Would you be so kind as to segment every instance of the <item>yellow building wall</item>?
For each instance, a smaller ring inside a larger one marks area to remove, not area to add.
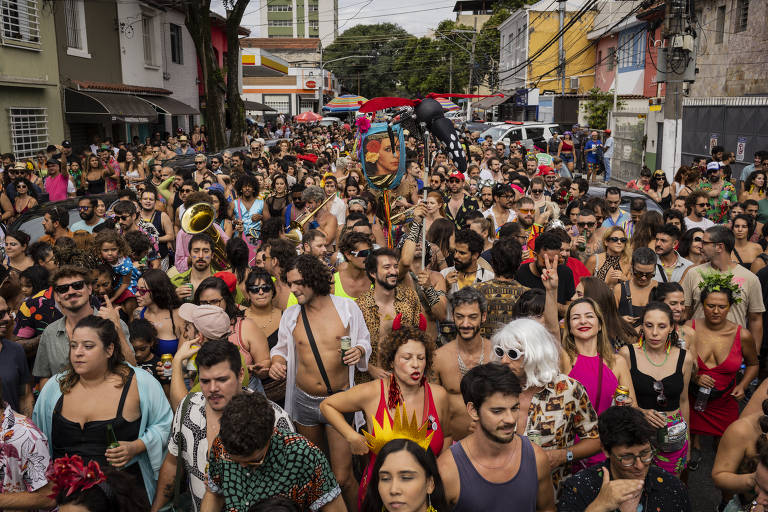
[[[583,51],[580,55],[566,65],[566,94],[582,94],[594,87],[596,49],[587,38],[587,34],[593,26],[594,11],[589,11],[563,34],[566,62],[572,56]],[[561,84],[556,67],[558,63],[558,43],[556,42],[535,59],[528,67],[528,88],[538,87],[541,93],[548,91],[562,93]],[[532,56],[559,32],[559,12],[555,10],[546,12],[529,12],[529,32],[528,59]],[[570,82],[569,77],[579,76],[579,87],[575,90],[569,88]],[[576,13],[566,13],[564,24],[568,22]]]

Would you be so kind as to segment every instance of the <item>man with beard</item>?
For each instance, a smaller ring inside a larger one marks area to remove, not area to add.
[[[512,209],[512,203],[515,197],[515,193],[508,183],[496,183],[492,189],[492,206],[482,212],[483,216],[487,218],[491,217],[497,229],[508,222],[514,221],[516,217],[516,213]]]
[[[555,505],[551,472],[548,458],[542,449],[527,438],[516,434],[521,388],[519,380],[509,368],[497,363],[489,363],[472,368],[461,381],[461,392],[468,415],[479,427],[466,437],[443,452],[438,460],[438,467],[444,486],[447,500],[455,512],[500,512],[509,510],[512,502],[515,510],[555,512]]]
[[[326,235],[322,231],[315,229],[310,229],[302,239],[301,247],[302,253],[311,255],[323,261],[325,261],[328,252],[327,247]]]
[[[542,273],[546,268],[546,258],[550,261],[559,261],[561,246],[560,238],[552,233],[544,232],[536,240],[534,248],[535,259],[529,263],[521,265],[516,274],[516,278],[519,283],[529,288],[536,288],[547,291],[542,279]],[[558,264],[557,268],[558,278],[558,287],[557,298],[559,315],[563,317],[568,304],[575,293],[575,285],[572,271],[566,265]]]
[[[266,240],[262,247],[264,251],[264,268],[271,276],[276,288],[275,301],[275,305],[282,310],[290,306],[297,304],[296,298],[291,292],[290,287],[286,284],[284,271],[291,263],[296,256],[296,249],[293,243],[287,240],[280,238]]]
[[[159,268],[160,264],[159,257],[159,243],[158,245],[159,234],[154,225],[141,219],[133,202],[128,200],[122,200],[117,202],[113,209],[117,223],[115,227],[120,234],[124,235],[129,232],[137,231],[143,233],[149,238],[151,246],[147,257],[150,268]]]
[[[698,189],[706,192],[708,197],[708,208],[705,216],[717,224],[727,219],[726,215],[728,206],[737,202],[737,198],[734,185],[723,179],[723,171],[720,162],[715,161],[707,163],[707,179],[700,184]]]
[[[619,188],[613,186],[607,188],[605,194],[605,199],[607,206],[608,214],[602,224],[602,227],[609,228],[615,226],[621,226],[630,219],[628,214],[620,209],[621,199],[621,192]]]
[[[188,477],[188,488],[192,497],[193,511],[198,512],[204,494],[207,475],[207,458],[197,455],[208,452],[209,442],[218,435],[219,421],[223,410],[233,397],[240,393],[247,392],[240,386],[244,371],[237,346],[224,340],[208,341],[198,348],[192,348],[190,352],[196,352],[195,360],[197,367],[201,391],[192,393],[179,405],[174,416],[167,454],[159,471],[158,484],[152,507],[152,512],[157,512],[173,499],[173,486],[178,464],[180,458]],[[293,425],[285,412],[276,404],[269,402],[275,412],[274,426],[285,431],[294,431]]]
[[[299,183],[296,183],[290,187],[290,192],[291,200],[286,207],[284,218],[285,220],[285,230],[288,231],[290,227],[290,223],[298,219],[304,210],[305,206],[305,203],[302,196],[305,189],[305,186]]]
[[[691,266],[693,263],[679,255],[675,248],[681,236],[680,229],[671,224],[664,224],[656,232],[654,248],[658,259],[654,278],[658,283],[675,282],[680,282],[687,268]]]
[[[71,226],[71,230],[73,233],[77,231],[86,231],[89,233],[93,233],[93,228],[98,225],[104,222],[104,219],[96,216],[95,212],[98,202],[96,198],[90,197],[81,197],[78,202],[79,217],[82,219]]]
[[[585,207],[579,211],[576,226],[579,232],[578,236],[573,237],[572,242],[572,250],[574,257],[586,264],[590,256],[599,252],[601,244],[600,236],[597,234],[599,226],[595,212]]]
[[[533,248],[536,239],[542,231],[542,226],[538,223],[534,223],[536,211],[534,200],[530,197],[524,196],[516,202],[516,220],[523,228],[523,233],[527,236],[526,245],[529,249]],[[542,218],[549,218],[546,210]]]
[[[365,270],[369,279],[373,284],[373,288],[362,293],[357,300],[358,306],[362,311],[369,334],[372,349],[367,374],[358,376],[358,383],[387,377],[387,372],[379,366],[378,355],[378,341],[384,338],[391,329],[393,319],[400,313],[402,325],[419,325],[420,305],[418,295],[413,289],[398,283],[399,269],[397,254],[393,250],[386,248],[381,248],[370,253],[365,261]]]
[[[119,314],[107,298],[106,305],[97,311],[90,303],[92,290],[91,283],[91,274],[88,269],[74,266],[63,266],[51,278],[54,299],[64,317],[49,324],[42,333],[33,368],[33,375],[41,379],[41,388],[50,377],[64,370],[69,364],[69,356],[70,334],[81,319],[91,315],[97,315],[113,322],[117,330],[122,351],[126,361],[132,365],[136,364],[133,348],[129,342],[129,333],[127,325],[119,319]]]
[[[318,229],[325,233],[327,240],[335,241],[339,226],[337,223],[337,218],[328,211],[329,206],[326,204],[316,212],[313,218],[307,223],[307,227],[314,229]],[[308,214],[314,212],[322,203],[326,198],[324,191],[318,186],[309,186],[302,193],[302,198],[305,203],[305,209],[304,214]]]
[[[445,277],[449,295],[467,286],[490,280],[495,277],[493,272],[478,265],[478,260],[484,248],[484,242],[481,235],[468,228],[456,232],[454,239],[454,266],[441,270],[441,274]]]
[[[463,186],[465,179],[464,175],[459,172],[452,172],[448,179],[448,184],[449,198],[446,204],[446,218],[454,223],[457,229],[465,228],[467,212],[481,209],[477,199],[465,193]]]
[[[186,135],[181,135],[178,139],[179,143],[179,147],[175,151],[176,155],[194,155],[195,151],[188,143],[188,139]]]
[[[487,168],[482,169],[480,173],[480,178],[486,180],[494,181],[498,183],[503,183],[505,180],[501,169],[502,167],[500,159],[495,156],[493,156],[486,161]]]
[[[486,323],[487,304],[483,295],[473,287],[466,287],[451,296],[451,306],[457,334],[453,340],[439,348],[434,355],[430,380],[445,387],[449,395],[450,416],[449,421],[451,435],[454,441],[461,440],[469,434],[471,421],[460,393],[461,380],[468,371],[477,366],[494,360],[492,345],[488,339],[481,334],[482,325]]]
[[[72,237],[73,233],[67,229],[69,221],[69,214],[68,210],[60,206],[55,206],[46,211],[42,219],[42,224],[45,234],[38,240],[41,242],[46,242],[54,246],[57,239],[64,237]]]
[[[192,265],[190,269],[184,272],[178,274],[171,278],[171,282],[176,288],[176,294],[182,301],[191,302],[195,291],[202,281],[206,278],[212,276],[215,272],[211,265],[214,246],[213,241],[209,235],[204,233],[199,233],[192,236],[188,244],[188,250]]]
[[[341,487],[348,509],[355,510],[358,486],[352,471],[352,458],[349,444],[327,421],[319,410],[319,405],[327,396],[353,386],[355,370],[366,373],[371,352],[368,328],[358,305],[350,299],[331,295],[331,274],[326,265],[310,255],[299,255],[286,266],[286,281],[299,303],[285,310],[281,319],[277,344],[270,352],[272,360],[269,375],[274,380],[286,379],[285,410],[293,419],[298,431],[319,447],[327,440],[332,470]],[[351,348],[341,357],[339,340],[343,335],[351,338]],[[392,271],[396,276],[396,262]]]
[[[175,252],[174,263],[177,271],[182,272],[186,272],[189,268],[189,259],[190,255],[187,249],[189,242],[193,235],[181,229],[175,234]],[[182,207],[186,209],[197,203],[207,203],[212,206],[212,196],[204,191],[199,191],[195,192],[191,192],[186,196]],[[224,245],[228,242],[229,238],[222,227],[218,223],[214,222],[211,226],[216,230]]]
[[[492,208],[494,204],[493,192],[494,186],[491,182],[480,182],[480,191],[481,207],[484,216],[486,211]]]

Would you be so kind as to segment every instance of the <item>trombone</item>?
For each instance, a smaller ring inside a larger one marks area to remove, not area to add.
[[[402,222],[406,222],[412,218],[412,214],[416,207],[414,206],[395,214],[396,215],[391,216],[390,220],[393,225],[398,224]]]
[[[335,195],[330,195],[317,207],[313,211],[303,215],[298,219],[295,220],[290,223],[289,229],[285,234],[287,239],[297,245],[302,241],[306,225],[328,202],[336,197]]]

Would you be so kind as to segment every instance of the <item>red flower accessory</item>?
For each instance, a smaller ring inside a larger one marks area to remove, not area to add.
[[[75,492],[84,491],[101,483],[106,481],[106,477],[101,470],[99,464],[95,461],[90,461],[86,466],[81,457],[76,454],[70,457],[66,456],[55,460],[53,464],[46,474],[48,480],[54,482],[53,492],[50,498],[54,499],[63,489],[67,490],[66,495],[68,496]]]
[[[402,329],[402,313],[398,313],[393,320],[392,326],[392,330],[395,331]],[[427,321],[425,316],[420,313],[419,318],[418,329],[425,333],[427,326]]]

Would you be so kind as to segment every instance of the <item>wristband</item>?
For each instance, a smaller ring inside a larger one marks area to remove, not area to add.
[[[405,239],[413,242],[417,244],[420,240],[421,237],[422,223],[412,222],[408,233]]]
[[[424,292],[427,299],[427,303],[430,308],[439,302],[440,296],[438,292],[432,287],[424,288]]]

